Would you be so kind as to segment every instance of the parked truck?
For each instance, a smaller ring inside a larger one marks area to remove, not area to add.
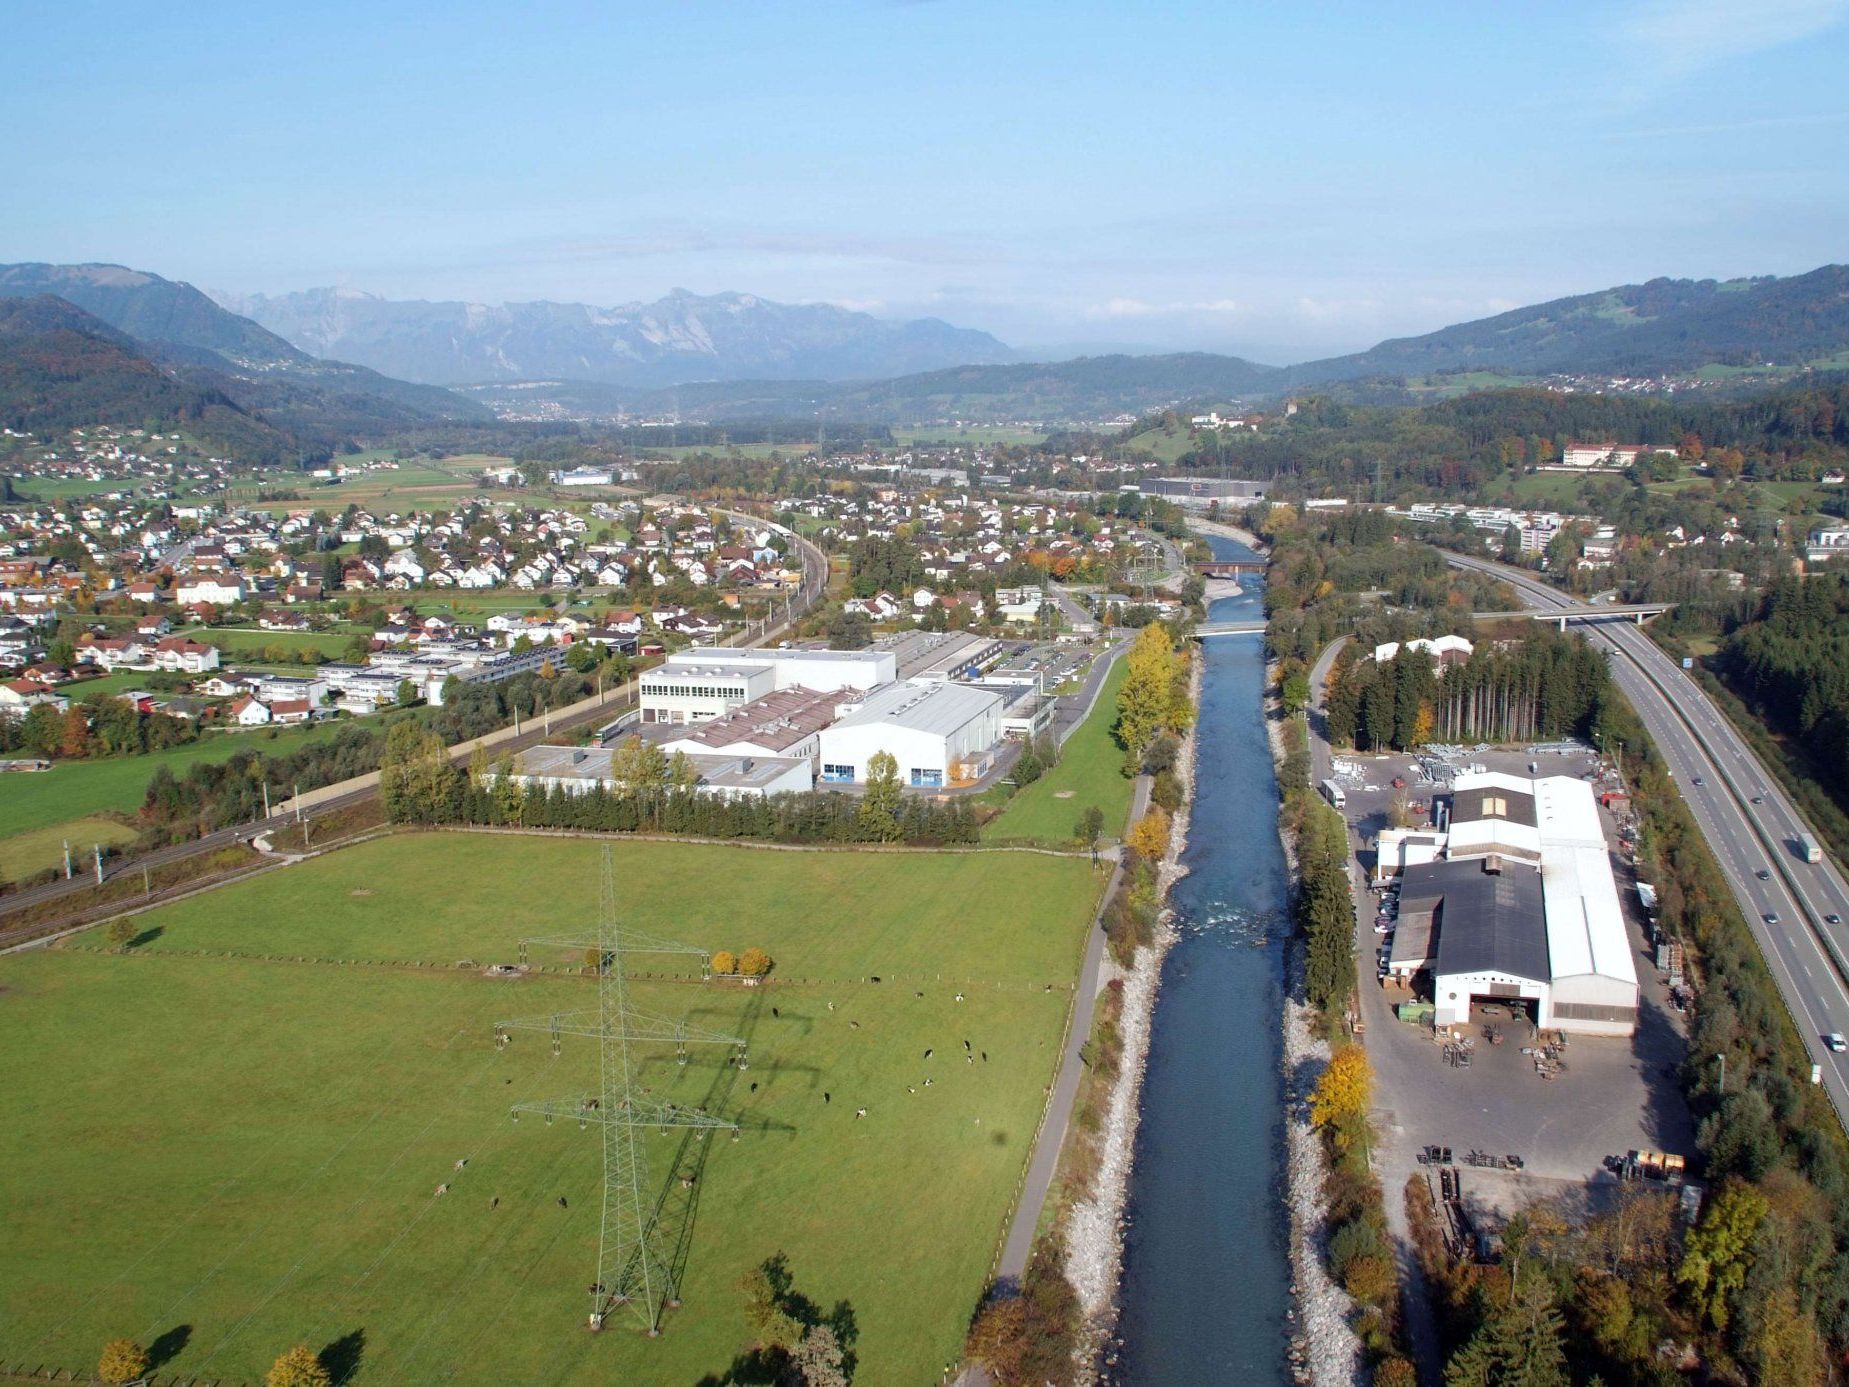
[[[1340,784],[1333,779],[1324,779],[1321,785],[1322,792],[1330,804],[1339,810],[1345,807],[1346,799],[1345,792]]]

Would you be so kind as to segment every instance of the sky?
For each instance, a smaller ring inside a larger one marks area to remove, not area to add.
[[[724,289],[982,328],[1023,349],[1223,350],[1278,363],[1344,351],[1558,296],[1653,278],[1792,274],[1849,257],[1849,0],[1669,0],[1152,4],[972,0],[524,3],[101,4],[8,5],[6,78],[0,93],[0,261],[114,261],[233,294],[340,285],[397,298],[617,303]]]

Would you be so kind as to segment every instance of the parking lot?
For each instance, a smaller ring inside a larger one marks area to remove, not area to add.
[[[1375,1120],[1381,1146],[1374,1154],[1396,1224],[1402,1216],[1397,1193],[1419,1166],[1415,1156],[1427,1145],[1449,1146],[1460,1164],[1471,1151],[1521,1158],[1521,1172],[1467,1169],[1464,1179],[1474,1202],[1505,1212],[1535,1197],[1574,1201],[1587,1195],[1586,1182],[1611,1183],[1604,1159],[1636,1149],[1693,1153],[1693,1128],[1675,1078],[1687,1041],[1654,962],[1628,864],[1613,857],[1641,983],[1639,1028],[1629,1040],[1570,1035],[1552,1057],[1534,1052],[1555,1042],[1555,1032],[1538,1037],[1524,1010],[1504,1005],[1474,1011],[1471,1024],[1435,1034],[1429,1025],[1399,1021],[1392,1008],[1415,993],[1377,981],[1369,964],[1384,939],[1374,929],[1380,894],[1370,887],[1373,837],[1392,820],[1396,798],[1428,810],[1432,793],[1445,787],[1422,779],[1414,756],[1350,756],[1342,758],[1352,769],[1341,777],[1354,854],[1350,871],[1357,902],[1357,955],[1362,976],[1360,1015],[1376,1077]],[[1512,774],[1585,775],[1598,769],[1594,752],[1521,749],[1469,751],[1469,763]],[[1608,841],[1615,842],[1617,824],[1605,813]]]

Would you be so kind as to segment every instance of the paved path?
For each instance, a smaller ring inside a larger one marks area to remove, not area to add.
[[[1112,874],[1094,916],[1066,1036],[1060,1068],[1054,1082],[997,1271],[997,1280],[1016,1285],[1025,1269],[1070,1123],[1085,1065],[1079,1053],[1089,1036],[1094,1016],[1106,940],[1101,915],[1119,886],[1122,872],[1121,856],[1113,850]],[[1146,775],[1137,777],[1129,819],[1132,823],[1147,810],[1152,779]]]

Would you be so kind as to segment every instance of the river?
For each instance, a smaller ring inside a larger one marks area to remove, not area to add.
[[[1173,891],[1178,937],[1166,960],[1152,1031],[1129,1199],[1119,1329],[1122,1346],[1111,1379],[1128,1387],[1288,1383],[1289,1293],[1279,1034],[1288,922],[1286,865],[1278,838],[1278,793],[1262,712],[1263,641],[1245,636],[1206,641],[1191,832],[1183,861],[1191,871]],[[1263,619],[1262,600],[1249,584],[1246,594],[1213,603],[1209,616],[1218,622]],[[1243,545],[1217,538],[1210,541],[1220,559],[1253,558]]]

